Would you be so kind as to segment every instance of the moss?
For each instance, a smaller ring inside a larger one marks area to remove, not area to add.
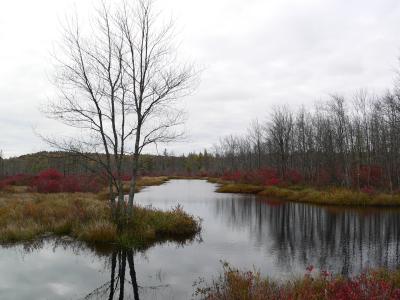
[[[111,212],[107,201],[98,200],[95,194],[39,194],[35,193],[15,194],[1,193],[0,198],[0,243],[30,240],[37,238],[44,233],[52,233],[56,235],[67,235],[86,242],[107,242],[119,244],[126,246],[138,246],[143,247],[162,240],[180,240],[192,237],[200,230],[200,221],[185,212],[179,207],[169,211],[163,211],[150,208],[134,207],[132,223],[127,224],[121,234],[117,234],[116,226],[111,221]]]

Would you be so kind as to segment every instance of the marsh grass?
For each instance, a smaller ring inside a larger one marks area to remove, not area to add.
[[[227,183],[229,184],[224,184],[219,187],[218,187],[216,191],[220,193],[239,193],[252,194],[256,194],[264,190],[263,186],[252,185],[248,184],[232,183]]]
[[[195,296],[200,296],[201,299],[216,300],[258,300],[313,299],[330,300],[343,299],[354,300],[377,299],[400,299],[400,271],[391,271],[386,269],[370,270],[351,278],[347,278],[337,275],[332,275],[325,271],[318,273],[312,271],[312,267],[308,269],[304,276],[285,281],[278,281],[268,278],[262,278],[259,272],[255,271],[242,271],[232,267],[228,264],[224,263],[222,274],[210,284],[205,283],[201,280],[195,284],[196,287]]]
[[[99,200],[96,194],[84,193],[68,193],[50,194],[26,193],[9,193],[1,192],[0,197],[0,242],[4,243],[25,241],[37,238],[44,234],[67,235],[85,242],[103,242],[119,244],[126,246],[132,246],[145,247],[160,240],[181,240],[194,236],[200,229],[200,221],[185,212],[179,207],[169,211],[162,211],[152,208],[134,207],[134,217],[132,223],[128,224],[122,233],[118,234],[116,226],[112,221],[110,208],[108,202]]]
[[[327,188],[323,190],[319,190],[312,188],[286,188],[271,186],[263,190],[259,195],[282,199],[290,201],[299,202],[328,205],[357,206],[400,206],[400,194],[387,194],[381,193],[370,195],[366,193],[343,188]]]
[[[236,183],[231,182],[216,178],[208,178],[207,180],[212,183],[217,183],[219,186],[216,191],[220,193],[235,193],[256,194],[262,196],[289,201],[296,202],[309,203],[325,205],[354,206],[384,206],[388,207],[395,206],[400,206],[400,194],[378,193],[370,194],[360,191],[345,188],[333,187],[327,187],[319,189],[300,185],[295,185],[287,187],[275,186],[260,186],[248,184]]]

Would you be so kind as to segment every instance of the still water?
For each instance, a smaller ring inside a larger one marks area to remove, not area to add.
[[[378,266],[395,267],[400,265],[400,210],[376,209],[347,209],[281,202],[249,195],[219,194],[214,192],[216,185],[200,180],[173,180],[163,185],[147,188],[137,195],[137,203],[167,210],[179,204],[188,212],[202,218],[202,234],[192,242],[185,245],[167,243],[155,246],[144,252],[120,251],[110,248],[91,248],[75,242],[50,239],[45,239],[29,245],[4,246],[0,248],[0,299],[120,299],[120,290],[124,290],[124,299],[191,299],[194,291],[193,282],[203,278],[208,282],[221,271],[221,261],[227,261],[235,267],[259,270],[262,274],[281,279],[304,273],[306,266],[313,265],[318,268],[346,275],[356,274],[365,268]]]

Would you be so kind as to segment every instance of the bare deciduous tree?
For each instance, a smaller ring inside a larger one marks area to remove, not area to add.
[[[118,221],[131,218],[139,164],[139,157],[145,147],[151,144],[164,143],[174,140],[182,134],[175,128],[183,122],[183,114],[175,104],[176,100],[188,93],[193,85],[194,73],[190,65],[179,63],[173,41],[174,37],[172,22],[163,23],[159,15],[154,13],[152,0],[139,0],[134,3],[122,2],[115,6],[103,2],[89,26],[84,27],[74,18],[65,28],[64,38],[60,51],[56,53],[57,67],[55,82],[59,92],[58,100],[51,103],[47,112],[49,116],[80,130],[81,135],[77,138],[60,140],[46,139],[53,145],[64,150],[80,154],[100,166],[108,178],[110,195],[114,215]],[[122,180],[123,164],[127,154],[131,156],[131,177],[128,208],[124,204],[123,184]]]

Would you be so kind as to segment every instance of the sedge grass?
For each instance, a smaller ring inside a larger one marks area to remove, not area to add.
[[[151,208],[135,206],[131,223],[127,224],[122,233],[118,233],[116,226],[112,221],[109,203],[98,199],[96,194],[84,193],[78,193],[70,194],[66,193],[52,194],[24,193],[9,193],[1,192],[0,197],[0,242],[4,243],[25,241],[37,238],[44,234],[51,233],[55,235],[67,235],[82,241],[91,242],[103,242],[119,244],[126,246],[134,246],[145,247],[160,240],[183,240],[195,235],[200,229],[200,221],[185,212],[179,207],[169,211],[163,211]]]

